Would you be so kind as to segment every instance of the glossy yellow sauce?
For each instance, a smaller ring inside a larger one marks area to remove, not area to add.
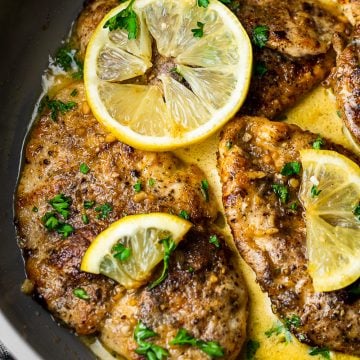
[[[272,313],[268,296],[261,291],[259,286],[255,281],[254,273],[241,258],[240,263],[249,292],[249,305],[248,338],[260,342],[260,347],[256,353],[255,358],[259,360],[290,360],[321,359],[321,356],[308,356],[309,347],[300,343],[292,336],[292,343],[287,343],[284,337],[274,335],[268,339],[264,333],[272,327],[277,320],[276,316]],[[349,140],[344,136],[342,120],[337,114],[335,99],[332,93],[322,87],[318,87],[286,114],[287,118],[286,122],[296,124],[302,128],[319,134],[350,149],[355,150]],[[216,156],[219,133],[204,142],[175,152],[177,156],[188,162],[195,163],[205,171],[206,176],[216,195],[220,207],[222,209],[220,180],[216,169]],[[332,352],[331,359],[342,360],[351,360],[360,358]],[[230,243],[233,247],[233,242],[230,236]],[[230,234],[228,227],[225,231]],[[244,354],[240,359],[245,359]]]

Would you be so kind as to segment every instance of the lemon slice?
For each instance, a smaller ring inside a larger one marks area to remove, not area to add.
[[[356,163],[334,151],[320,150],[302,150],[300,153],[303,169],[302,185],[300,191],[300,198],[306,210],[307,248],[309,261],[308,270],[313,280],[314,290],[319,291],[330,291],[343,288],[360,278],[360,220],[356,210],[360,203],[360,168]]]
[[[115,280],[128,289],[137,288],[148,281],[154,268],[164,257],[164,248],[160,241],[166,238],[171,237],[175,244],[179,243],[191,227],[191,223],[177,216],[164,213],[153,213],[137,215],[127,216],[119,220],[112,224],[105,230],[98,235],[87,250],[83,257],[81,265],[81,270],[86,272],[105,275]],[[119,256],[119,246],[125,256]]]
[[[252,53],[250,41],[244,29],[236,17],[227,7],[217,0],[211,0],[207,8],[199,7],[196,0],[137,0],[122,4],[108,13],[96,29],[89,43],[85,59],[84,74],[85,87],[89,104],[96,118],[120,140],[139,149],[148,150],[170,150],[200,141],[213,133],[235,114],[245,99],[250,81],[252,62]],[[103,26],[129,6],[136,14],[138,29],[136,39],[129,40],[127,31],[122,29],[111,30]],[[194,36],[197,29],[203,32],[202,36]]]

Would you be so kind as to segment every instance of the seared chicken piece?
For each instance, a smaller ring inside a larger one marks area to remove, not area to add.
[[[286,163],[299,160],[299,150],[311,147],[318,135],[303,131],[297,126],[270,121],[264,118],[248,117],[244,116],[229,123],[222,132],[219,148],[218,166],[222,183],[223,199],[227,220],[232,230],[236,245],[245,261],[251,266],[263,291],[268,293],[272,303],[272,309],[284,321],[296,315],[302,320],[300,326],[291,325],[291,329],[300,341],[313,345],[360,356],[360,300],[345,290],[322,293],[314,291],[311,278],[307,270],[306,245],[306,227],[304,219],[304,211],[298,199],[298,189],[300,182],[299,176],[286,177],[279,173]],[[274,183],[286,183],[290,191],[289,205],[296,201],[298,205],[297,211],[291,210],[290,206],[282,204],[271,188]],[[326,141],[325,148],[335,150],[348,156],[358,163],[360,161],[341,147]],[[230,150],[228,144],[232,144]]]
[[[34,283],[36,294],[56,318],[65,323],[79,334],[89,334],[101,331],[106,319],[104,334],[119,334],[118,327],[123,328],[122,319],[116,317],[116,312],[123,311],[122,306],[131,306],[124,300],[120,300],[124,289],[108,278],[80,272],[80,263],[83,255],[93,239],[113,222],[128,214],[163,212],[178,214],[185,209],[194,225],[192,232],[172,255],[169,276],[165,282],[152,290],[140,289],[136,294],[136,304],[131,300],[135,310],[132,322],[141,320],[160,334],[159,341],[164,345],[168,335],[163,331],[172,329],[171,335],[183,326],[191,333],[204,340],[218,341],[225,349],[226,359],[234,359],[239,352],[245,338],[247,310],[247,296],[241,276],[235,267],[231,254],[219,234],[220,249],[209,243],[211,224],[217,216],[217,204],[210,190],[208,202],[201,191],[201,182],[206,176],[197,166],[184,163],[170,153],[154,153],[139,151],[119,142],[100,125],[89,110],[82,83],[76,83],[58,92],[56,99],[65,103],[76,101],[77,107],[63,114],[59,112],[55,120],[51,116],[50,110],[46,109],[32,131],[25,155],[26,161],[17,190],[16,213],[20,245],[24,252],[28,277]],[[75,232],[65,239],[55,232],[49,232],[41,220],[45,213],[54,211],[48,201],[58,194],[63,194],[72,199],[69,218],[65,222],[75,227]],[[96,207],[108,203],[112,209],[104,219],[99,218]],[[185,347],[183,351],[194,355],[194,359],[207,359],[203,352]],[[79,288],[84,289],[91,298],[87,300],[78,299],[73,292]],[[86,174],[80,173],[79,165],[85,162],[91,170]],[[97,205],[89,209],[84,209],[84,201],[95,201]],[[142,183],[142,191],[136,192],[133,187],[136,182]],[[134,344],[128,350],[129,358],[141,358],[132,352]],[[85,225],[81,216],[86,213],[90,223]],[[76,88],[78,94],[71,96]],[[155,180],[149,185],[148,179]]]
[[[338,1],[345,16],[348,18],[352,25],[359,23],[360,19],[360,5],[359,0],[338,0]]]
[[[234,270],[237,266],[233,255],[222,241],[222,246],[219,250],[213,245],[209,245],[208,237],[204,233],[190,232],[186,242],[182,242],[177,249],[168,278],[159,286],[151,290],[144,289],[138,292],[129,293],[120,299],[112,309],[102,331],[101,339],[106,346],[130,359],[136,359],[140,358],[133,351],[137,346],[133,337],[135,325],[139,320],[149,328],[153,329],[159,336],[151,340],[164,348],[175,337],[179,329],[183,328],[189,330],[192,336],[208,341],[213,340],[219,342],[226,350],[224,358],[230,360],[236,358],[242,346],[246,329],[246,322],[243,314],[247,306],[245,290],[241,284],[241,280]],[[196,347],[182,346],[171,346],[169,350],[171,359],[184,360],[210,359],[207,355]]]

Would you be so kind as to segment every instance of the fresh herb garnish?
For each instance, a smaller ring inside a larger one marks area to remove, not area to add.
[[[32,212],[36,212],[34,213],[38,212],[38,209],[35,205],[34,207],[33,205]]]
[[[206,202],[210,201],[209,200],[209,185],[207,180],[205,179],[201,181],[201,191],[204,197]]]
[[[137,181],[133,186],[134,191],[138,193],[139,192],[142,190],[142,184],[140,180],[137,180]]]
[[[340,110],[337,110],[336,112],[338,117],[341,118],[342,118],[342,115]]]
[[[131,256],[131,249],[127,247],[120,243],[119,243],[115,245],[114,245],[112,249],[113,257],[121,261],[125,261],[127,259]]]
[[[77,288],[73,290],[73,294],[77,297],[83,300],[89,300],[90,298],[90,297],[84,289],[80,288]]]
[[[87,214],[83,214],[81,218],[83,223],[86,225],[89,224],[89,216],[88,218]]]
[[[185,210],[181,210],[179,214],[179,218],[180,217],[186,220],[189,220],[190,217],[188,212]]]
[[[320,194],[322,190],[319,190],[317,186],[315,185],[313,185],[311,189],[311,197],[314,198]]]
[[[360,221],[360,202],[359,200],[358,206],[357,204],[353,210],[353,214],[355,215],[356,219]]]
[[[139,322],[136,327],[134,333],[134,338],[136,342],[139,346],[135,350],[136,354],[145,355],[147,360],[162,360],[167,358],[169,354],[167,350],[155,344],[151,343],[145,340],[159,335],[149,328],[148,328],[141,322]]]
[[[197,4],[200,8],[201,7],[207,8],[209,4],[209,0],[197,0]]]
[[[66,220],[68,218],[70,211],[70,205],[72,204],[72,200],[71,197],[68,197],[63,194],[58,194],[50,200],[49,201],[50,205]]]
[[[67,72],[73,69],[78,69],[70,75],[75,79],[81,80],[83,77],[83,65],[76,55],[77,50],[69,48],[71,47],[67,44],[60,48],[59,48],[55,55],[54,61],[56,65],[60,67]],[[76,96],[76,94],[70,96]]]
[[[214,245],[216,248],[220,248],[220,243],[218,238],[217,235],[211,235],[209,239],[209,243]]]
[[[206,341],[197,339],[192,336],[184,329],[180,329],[177,334],[175,338],[169,343],[172,345],[188,345],[196,347],[200,349],[207,354],[212,357],[220,357],[224,356],[224,350],[222,346],[220,346],[218,342],[212,341]]]
[[[164,250],[163,269],[162,273],[158,279],[153,282],[149,285],[149,289],[152,289],[157,286],[162,282],[165,280],[168,275],[170,257],[173,252],[176,248],[176,244],[170,236],[167,237],[159,241],[163,246]]]
[[[287,202],[289,199],[289,192],[287,187],[283,185],[279,184],[274,184],[273,183],[272,188],[274,192],[283,204],[287,203]]]
[[[79,92],[78,91],[75,87],[75,90],[74,88],[70,94],[70,96],[75,97],[77,96]]]
[[[96,202],[91,200],[85,200],[83,204],[83,205],[85,209],[89,209],[93,207],[94,206]]]
[[[285,318],[285,320],[284,320],[286,328],[290,330],[293,327],[297,328],[301,326],[302,324],[300,317],[296,315],[293,315],[289,318]]]
[[[260,48],[263,48],[268,40],[269,34],[269,30],[268,26],[264,25],[259,25],[255,27],[252,32],[252,39],[254,44]]]
[[[300,173],[301,169],[301,163],[296,161],[297,162],[290,162],[285,164],[281,171],[281,175],[288,176],[294,175],[298,175]]]
[[[104,204],[99,206],[95,208],[95,211],[99,213],[97,216],[97,219],[101,219],[103,220],[107,218],[110,212],[112,212],[113,208],[111,204],[107,203]]]
[[[109,28],[110,31],[113,31],[117,29],[125,29],[128,33],[128,38],[129,40],[138,38],[137,37],[139,25],[138,24],[137,16],[133,9],[133,5],[135,0],[131,0],[128,6],[116,15],[112,17],[105,23],[104,28]]]
[[[90,169],[86,163],[81,163],[79,169],[81,173],[86,175],[90,170]]]
[[[309,350],[309,355],[314,356],[319,355],[326,359],[331,360],[330,353],[329,349],[325,347],[323,348],[314,347]]]
[[[205,24],[201,22],[197,22],[197,24],[198,28],[191,29],[191,33],[192,32],[194,37],[198,37],[199,38],[203,37],[204,33],[204,26]]]
[[[265,334],[268,338],[274,335],[278,335],[276,336],[283,334],[285,338],[285,341],[288,343],[292,341],[291,333],[290,333],[289,329],[280,322],[278,322],[274,324],[269,330],[265,331]]]
[[[47,212],[41,219],[42,222],[49,232],[50,231],[55,231],[59,234],[64,238],[66,238],[74,232],[74,228],[69,224],[61,222],[57,217],[55,213],[56,212]]]
[[[45,108],[45,107],[49,109],[51,113],[51,120],[56,121],[60,112],[63,115],[67,112],[73,109],[77,106],[76,102],[70,101],[65,103],[59,100],[50,100],[49,96],[47,94],[42,100],[40,105],[39,110]]]
[[[261,62],[256,62],[254,66],[254,70],[255,74],[259,77],[262,77],[267,73],[268,69],[266,67],[265,63]]]
[[[155,179],[151,178],[148,180],[148,184],[151,188],[152,187],[154,186],[156,182]]]
[[[194,270],[191,266],[186,270],[190,273],[193,273],[194,271]]]
[[[255,355],[257,351],[260,347],[260,343],[258,341],[254,340],[248,340],[246,344],[246,360],[253,360],[255,359]]]
[[[312,145],[313,149],[320,150],[322,146],[326,145],[325,144],[325,140],[319,135],[318,136],[315,141],[314,141]]]
[[[232,141],[227,141],[225,145],[228,150],[230,150],[231,149],[233,145]]]
[[[298,208],[298,203],[297,202],[293,202],[289,207],[290,210],[296,211]]]
[[[66,238],[71,235],[74,231],[74,229],[70,224],[59,222],[59,224],[56,229],[56,232],[61,235],[62,235],[63,238]]]

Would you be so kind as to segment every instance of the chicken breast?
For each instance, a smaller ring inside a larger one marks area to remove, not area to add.
[[[200,186],[206,175],[196,166],[184,163],[170,153],[154,153],[139,151],[119,142],[98,123],[92,114],[86,101],[83,84],[79,82],[62,89],[53,100],[66,106],[73,105],[62,112],[54,113],[54,107],[48,104],[31,132],[25,155],[25,165],[21,175],[16,197],[16,215],[20,246],[24,252],[28,277],[35,287],[35,294],[56,318],[80,334],[104,333],[103,338],[110,344],[109,333],[118,334],[120,329],[126,326],[127,320],[116,316],[131,305],[135,311],[130,321],[136,322],[141,320],[159,333],[160,344],[167,344],[168,336],[183,327],[195,336],[206,341],[217,341],[225,348],[226,359],[236,358],[245,339],[247,311],[247,295],[243,280],[232,258],[232,254],[219,234],[220,250],[208,242],[213,233],[211,229],[218,212],[216,200],[210,189],[207,199]],[[165,282],[153,290],[141,289],[133,295],[126,294],[121,286],[106,277],[89,274],[80,271],[80,263],[83,255],[94,238],[113,222],[126,215],[153,212],[163,212],[177,214],[185,210],[194,224],[192,231],[172,256],[169,276]],[[54,210],[48,201],[60,194],[71,200],[70,215],[66,222],[76,230],[65,238],[55,231],[49,231],[44,225],[43,216]],[[133,332],[131,327],[129,348],[123,353],[131,359],[142,358],[134,353]],[[207,355],[198,350],[184,348],[184,353],[195,354],[193,359],[207,359]],[[91,299],[85,300],[73,295],[76,289],[84,289]],[[89,167],[89,172],[85,174],[79,170],[82,163]],[[142,190],[138,192],[133,187],[140,182]],[[84,202],[93,202],[93,206],[84,207]],[[107,207],[105,214],[100,210],[105,203]],[[82,219],[86,213],[88,222]]]
[[[313,345],[360,356],[360,298],[353,295],[345,289],[337,291],[323,293],[315,292],[307,269],[306,246],[306,227],[304,217],[304,211],[298,198],[298,188],[301,180],[296,176],[290,177],[281,176],[280,171],[287,162],[299,161],[299,150],[311,147],[318,135],[303,131],[297,126],[276,122],[272,122],[264,118],[244,117],[232,120],[222,132],[219,146],[218,165],[223,191],[223,202],[227,219],[230,226],[238,249],[245,260],[252,268],[263,291],[269,294],[273,310],[287,325],[300,341]],[[272,185],[279,182],[289,184],[289,204],[297,201],[298,207],[296,211],[281,203],[279,198],[273,192]],[[339,146],[334,145],[327,139],[324,148],[335,150],[348,156],[359,163],[360,161]],[[300,318],[300,323],[293,324],[290,320],[295,316]]]

